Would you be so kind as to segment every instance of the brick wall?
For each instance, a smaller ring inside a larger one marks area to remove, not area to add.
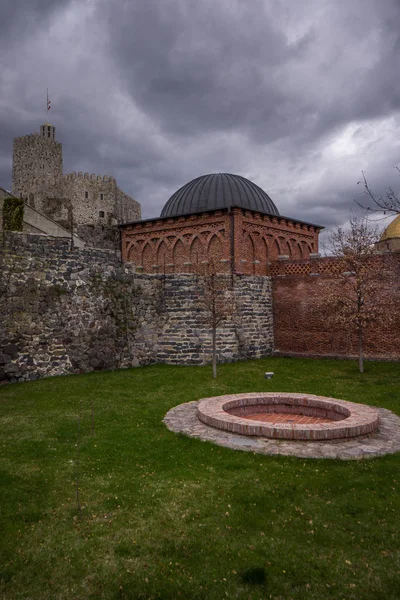
[[[317,259],[293,261],[281,261],[273,265],[273,298],[275,351],[284,354],[291,354],[325,356],[357,356],[357,339],[355,333],[344,329],[330,327],[323,316],[321,305],[332,285],[340,285],[340,281],[337,277],[338,261],[332,258],[321,258]],[[376,257],[391,274],[382,287],[382,302],[384,303],[387,294],[394,299],[395,323],[381,326],[373,326],[365,333],[365,356],[400,360],[400,254],[388,254]]]
[[[151,273],[187,273],[200,272],[204,263],[212,263],[216,271],[222,273],[231,272],[231,264],[235,273],[250,275],[269,275],[271,262],[277,259],[279,255],[287,255],[291,258],[306,258],[312,253],[318,252],[318,227],[283,217],[266,215],[234,207],[230,212],[226,209],[185,216],[150,220],[126,225],[122,227],[122,246],[123,260],[134,263],[140,271]]]

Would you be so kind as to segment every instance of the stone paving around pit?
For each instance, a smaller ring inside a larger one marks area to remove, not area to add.
[[[176,406],[169,411],[163,419],[168,429],[176,433],[181,433],[228,448],[269,455],[284,455],[302,458],[330,458],[346,460],[375,457],[400,452],[400,418],[389,410],[378,408],[380,423],[378,432],[362,437],[352,438],[345,440],[313,441],[301,441],[275,440],[264,437],[245,436],[216,429],[200,422],[196,414],[198,402],[194,401]]]

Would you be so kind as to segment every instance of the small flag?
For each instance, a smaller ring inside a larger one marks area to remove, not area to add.
[[[51,101],[49,100],[48,93],[48,89],[47,91],[47,111],[49,111],[51,107]]]

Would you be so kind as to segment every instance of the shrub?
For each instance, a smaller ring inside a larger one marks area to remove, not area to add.
[[[23,199],[12,197],[8,197],[4,199],[3,212],[3,230],[14,231],[22,231],[23,227],[24,207],[24,203]]]

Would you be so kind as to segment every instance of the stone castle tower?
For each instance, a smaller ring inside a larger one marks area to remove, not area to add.
[[[69,230],[72,224],[74,230],[89,246],[115,248],[118,244],[118,224],[139,220],[141,216],[141,208],[139,203],[120,189],[114,177],[79,172],[63,175],[63,165],[62,144],[55,139],[56,128],[48,122],[40,127],[40,132],[14,138],[12,182],[12,195],[23,198],[27,204]]]
[[[43,193],[45,189],[49,190],[53,187],[59,185],[63,178],[63,168],[62,145],[55,140],[55,127],[49,124],[45,124],[40,127],[40,134],[36,133],[14,139],[12,182],[12,191],[13,195],[24,198],[29,204],[40,210]]]

